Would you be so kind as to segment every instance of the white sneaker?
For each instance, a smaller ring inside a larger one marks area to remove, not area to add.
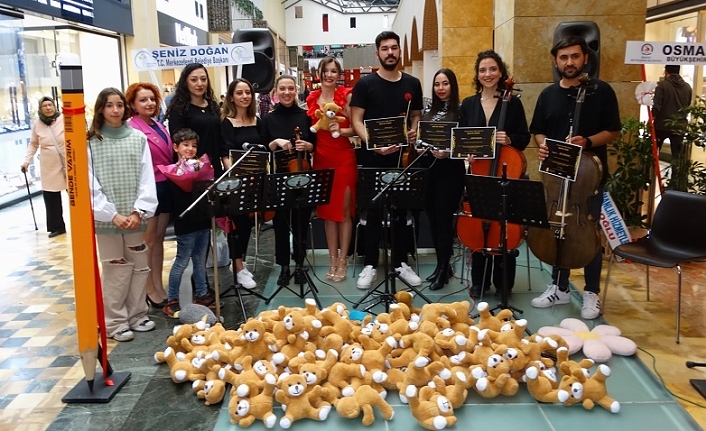
[[[113,335],[112,338],[117,341],[122,342],[126,342],[131,341],[134,339],[134,335],[132,331],[129,329],[122,329]]]
[[[254,276],[245,266],[242,271],[248,276],[251,278],[254,278]]]
[[[371,287],[372,283],[376,276],[376,269],[371,266],[373,265],[366,265],[359,275],[357,279],[356,286],[360,289],[367,289]]]
[[[247,271],[248,270],[243,269],[236,274],[237,283],[241,285],[244,289],[254,289],[257,285],[255,281],[254,281],[252,277]]]
[[[400,267],[395,269],[402,279],[412,286],[421,286],[422,282],[421,278],[415,273],[413,269],[406,264],[407,263],[402,262]]]
[[[547,308],[553,306],[553,305],[566,304],[570,303],[570,292],[568,291],[565,292],[560,290],[557,285],[552,284],[548,286],[546,290],[538,297],[531,299],[531,305],[536,308]]]
[[[581,311],[581,317],[584,319],[594,319],[598,317],[600,313],[601,309],[600,300],[598,295],[593,292],[587,291],[583,293],[583,303]]]

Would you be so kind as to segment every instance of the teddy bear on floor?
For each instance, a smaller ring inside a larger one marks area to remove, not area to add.
[[[273,428],[277,418],[273,412],[273,395],[276,382],[275,376],[271,374],[267,374],[264,380],[265,384],[261,392],[255,396],[247,397],[242,397],[232,394],[229,403],[228,409],[232,423],[244,427],[249,427],[257,419],[261,420],[264,424],[266,428]]]
[[[438,430],[453,426],[457,421],[453,408],[450,402],[447,398],[435,391],[435,389],[428,386],[423,387],[419,391],[415,385],[410,385],[404,389],[405,397],[409,400],[410,410],[412,414],[422,427],[431,430]]]
[[[276,400],[282,405],[285,411],[285,415],[281,418],[279,423],[282,428],[289,429],[294,421],[305,418],[321,421],[326,419],[331,409],[331,405],[327,402],[321,401],[322,397],[322,387],[316,386],[311,390],[307,391],[308,385],[304,376],[297,374],[291,374],[280,379],[277,385],[278,389],[275,393]],[[314,406],[318,404],[318,408]]]
[[[315,114],[319,120],[309,128],[312,133],[316,133],[320,130],[329,130],[330,121],[335,121],[339,123],[345,122],[346,118],[337,114],[343,109],[334,102],[328,102],[323,105],[321,109],[316,109]],[[332,132],[332,137],[337,139],[340,135],[340,132]]]
[[[595,373],[589,377],[587,376],[588,372],[581,364],[574,361],[567,361],[561,364],[560,369],[562,373],[562,378],[559,384],[559,388],[568,392],[571,396],[563,404],[569,406],[574,404],[581,403],[585,409],[590,410],[597,404],[612,413],[618,413],[620,410],[620,403],[607,394],[606,381],[612,372],[609,367],[603,364],[599,365]]]
[[[394,410],[380,395],[375,389],[368,385],[361,385],[352,396],[337,399],[334,403],[336,410],[340,416],[351,419],[359,416],[362,411],[363,415],[362,424],[369,427],[375,420],[373,407],[377,407],[386,421],[392,420],[394,416]]]

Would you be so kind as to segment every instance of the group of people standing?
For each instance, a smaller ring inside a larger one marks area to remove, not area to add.
[[[509,73],[501,57],[492,50],[480,52],[476,60],[474,82],[476,93],[460,102],[459,88],[455,73],[449,69],[441,69],[434,74],[432,101],[422,114],[421,85],[418,79],[397,70],[401,53],[399,36],[392,32],[382,32],[376,39],[376,54],[381,66],[378,72],[364,77],[355,85],[350,105],[353,128],[360,137],[365,136],[364,120],[404,115],[409,119],[408,144],[415,144],[418,120],[458,122],[459,127],[499,126],[502,104],[498,93],[506,89]],[[553,63],[561,79],[541,92],[529,128],[520,98],[509,98],[502,124],[495,137],[497,143],[521,151],[527,147],[532,133],[539,148],[540,161],[549,157],[549,150],[544,142],[545,138],[564,141],[569,137],[579,80],[588,65],[589,49],[584,39],[572,35],[557,42],[551,50]],[[453,217],[458,212],[464,191],[464,161],[449,158],[449,152],[433,149],[427,152],[421,166],[428,167],[425,205],[437,258],[436,268],[428,278],[431,290],[442,289],[454,271],[450,262],[454,236]],[[589,202],[589,211],[594,220],[599,219],[603,187],[608,173],[606,145],[618,137],[621,128],[616,93],[605,82],[592,78],[589,83],[592,90],[586,98],[579,130],[574,130],[569,141],[595,154],[600,160],[603,170],[599,189]],[[493,284],[498,292],[511,292],[514,284],[516,261],[513,253],[502,256],[487,255],[481,250],[473,250],[470,295],[479,298]],[[602,258],[599,252],[585,268],[585,285],[581,314],[583,318],[594,319],[601,313],[598,295]],[[380,221],[369,216],[366,228],[365,266],[356,282],[359,288],[369,288],[376,276]],[[540,296],[531,300],[534,307],[542,308],[569,303],[568,269],[558,267],[553,270],[552,283]],[[389,167],[397,165],[401,146],[393,145],[369,151],[363,150],[359,156],[359,165],[366,167]],[[421,285],[421,280],[407,265],[405,243],[393,244],[392,264],[402,279],[412,286]],[[393,234],[401,235],[404,227],[404,213],[397,209],[391,217]],[[503,271],[507,271],[507,286],[503,282]],[[470,156],[467,161],[472,170],[474,159]]]
[[[268,113],[260,113],[252,84],[241,77],[230,83],[221,106],[217,103],[206,67],[197,63],[185,66],[166,111],[167,128],[160,123],[160,90],[151,83],[133,83],[124,93],[109,87],[98,95],[89,134],[90,175],[98,250],[103,269],[103,286],[108,334],[117,341],[130,341],[136,332],[154,329],[154,323],[147,318],[148,306],[161,308],[169,317],[177,317],[180,310],[179,285],[189,259],[193,264],[194,302],[211,307],[215,300],[208,287],[206,267],[211,215],[203,202],[183,218],[176,217],[194,202],[195,193],[188,193],[176,186],[156,167],[207,155],[217,179],[231,164],[230,150],[240,150],[246,143],[262,146],[274,153],[274,172],[283,172],[300,151],[315,169],[335,169],[330,202],[315,209],[318,218],[323,219],[329,256],[328,281],[341,282],[346,278],[356,201],[358,167],[399,167],[402,145],[366,150],[365,120],[405,115],[408,125],[407,144],[416,144],[418,121],[452,121],[463,127],[498,126],[502,101],[496,96],[505,88],[509,73],[501,57],[492,50],[480,52],[475,63],[475,94],[461,101],[456,74],[446,67],[434,73],[431,105],[423,107],[421,81],[398,70],[401,55],[399,35],[385,30],[374,40],[381,69],[360,79],[352,90],[338,85],[344,70],[333,56],[319,62],[321,88],[308,94],[305,108],[299,107],[296,78],[280,74],[273,87],[277,102]],[[566,140],[575,101],[571,96],[588,61],[588,48],[583,38],[569,37],[558,42],[550,52],[561,79],[541,92],[529,128],[521,101],[512,97],[506,107],[502,129],[495,135],[496,143],[523,151],[534,133],[541,160],[550,155],[543,138]],[[437,259],[436,269],[427,277],[432,291],[442,289],[453,274],[452,259],[455,232],[453,221],[464,195],[465,160],[449,159],[449,152],[434,148],[426,152],[419,166],[427,169],[425,206]],[[597,155],[607,175],[606,145],[618,136],[620,128],[617,99],[609,84],[591,78],[592,93],[587,97],[580,129],[574,131],[570,141]],[[275,263],[281,267],[277,284],[301,283],[311,209],[275,211]],[[486,255],[479,251],[472,256],[471,295],[478,298],[493,284],[497,290],[513,290],[516,258]],[[244,262],[253,223],[248,214],[229,214],[228,244],[236,283],[248,290],[257,286]],[[359,289],[369,289],[376,278],[383,214],[368,210],[365,233],[364,266],[355,283]],[[52,135],[63,141],[62,118],[50,98],[42,99],[39,119],[45,127],[36,126],[24,170],[39,144],[51,150]],[[600,253],[585,269],[586,284],[582,316],[589,319],[599,316],[598,295],[601,260]],[[568,302],[568,269],[554,268],[552,285],[531,304],[540,308]],[[419,286],[423,281],[407,263],[408,249],[405,241],[396,241],[391,250],[391,266],[409,286]],[[65,233],[59,192],[66,185],[45,191],[49,236]],[[178,252],[165,289],[163,285],[164,237],[170,219],[174,220]],[[341,107],[342,122],[331,121],[328,129],[313,133],[309,127],[318,120],[315,112],[331,101]],[[408,211],[394,208],[388,219],[395,238],[404,238]],[[599,217],[601,193],[590,204],[591,215]],[[357,135],[363,139],[361,150],[354,150],[348,138]],[[502,270],[506,269],[508,285],[503,286]],[[473,166],[472,156],[466,162]]]

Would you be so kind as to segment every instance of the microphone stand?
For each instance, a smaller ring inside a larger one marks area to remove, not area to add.
[[[396,288],[395,281],[397,278],[426,302],[431,303],[432,301],[419,290],[405,281],[395,270],[390,268],[386,244],[386,240],[383,240],[383,267],[385,271],[385,278],[374,287],[370,291],[354,304],[354,309],[366,301],[368,297],[377,293],[379,297],[372,303],[367,305],[363,311],[369,311],[375,306],[379,304],[384,304],[386,312],[389,312],[389,305],[396,302],[394,296],[396,293]],[[370,201],[373,204],[380,200],[381,197],[384,197],[382,208],[387,211],[390,221],[389,225],[391,250],[394,250],[394,229],[392,225],[394,217],[393,212],[395,208],[390,202],[388,191],[391,187],[402,183],[407,177],[406,173],[430,150],[434,148],[433,146],[426,144],[423,152],[419,154],[409,165],[399,172],[395,179],[386,184]],[[383,215],[383,228],[382,237],[387,239],[387,234],[388,224],[384,222],[384,213]],[[381,286],[385,286],[382,292],[377,292]]]
[[[706,398],[706,380],[702,379],[690,379],[689,381],[690,383],[702,397]],[[706,363],[700,362],[686,361],[686,368],[702,367],[706,367]]]
[[[216,242],[217,242],[215,214],[215,200],[209,199],[211,210],[211,235],[213,260],[214,280],[214,285],[216,308],[216,316],[218,321],[221,322],[220,301],[220,287],[218,266],[217,249]],[[220,181],[228,176],[230,172],[250,154],[255,148],[253,145],[216,180],[206,188],[204,192],[188,207],[178,216],[181,219],[201,201],[212,192],[212,191]]]

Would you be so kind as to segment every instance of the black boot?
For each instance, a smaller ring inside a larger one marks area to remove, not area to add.
[[[435,279],[434,279],[429,287],[429,289],[434,291],[439,290],[443,288],[445,284],[447,284],[451,275],[447,266],[441,269],[438,273]]]
[[[440,270],[443,266],[442,264],[438,263],[437,264],[437,265],[432,273],[427,277],[426,276],[426,281],[430,281],[434,280],[437,276]]]
[[[294,283],[297,285],[301,285],[305,283],[304,269],[301,265],[297,264],[295,268],[294,277]]]
[[[284,286],[289,285],[289,281],[291,277],[290,270],[288,266],[283,266],[282,265],[280,274],[277,280],[277,285],[280,286]]]

